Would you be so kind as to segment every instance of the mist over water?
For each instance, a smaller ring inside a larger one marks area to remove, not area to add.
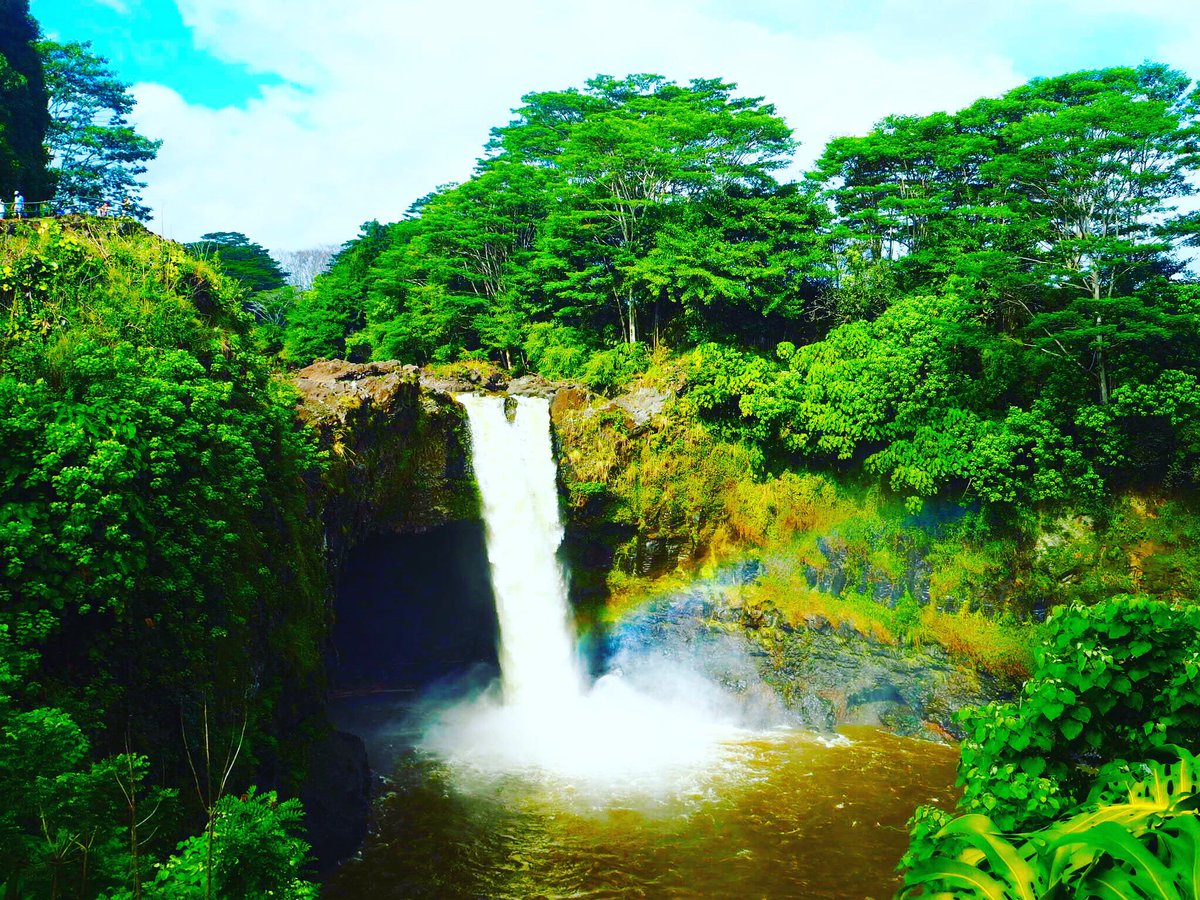
[[[469,417],[474,467],[482,496],[488,552],[499,623],[501,675],[500,681],[481,693],[427,712],[419,748],[482,773],[537,772],[582,786],[628,792],[678,788],[701,769],[732,763],[738,739],[745,737],[736,700],[699,675],[664,661],[649,669],[643,667],[634,681],[613,670],[588,686],[577,650],[565,576],[556,554],[564,533],[560,517],[547,400],[520,397],[506,415],[505,398],[464,394],[459,398]]]

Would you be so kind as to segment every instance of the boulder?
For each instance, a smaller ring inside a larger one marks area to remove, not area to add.
[[[552,382],[538,375],[525,375],[509,381],[506,389],[508,394],[515,396],[525,396],[551,400],[563,389],[563,384]]]
[[[654,417],[660,415],[668,402],[674,396],[669,392],[656,390],[648,387],[643,387],[614,399],[613,403],[629,414],[636,426],[646,426]]]

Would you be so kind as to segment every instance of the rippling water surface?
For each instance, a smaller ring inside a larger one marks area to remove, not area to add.
[[[917,804],[953,805],[956,752],[953,748],[904,739],[868,728],[847,728],[834,740],[796,731],[773,732],[729,743],[719,762],[700,771],[667,773],[653,782],[603,786],[530,772],[496,775],[446,764],[412,751],[404,753],[377,809],[375,829],[360,859],[346,865],[334,876],[324,896],[335,898],[755,898],[890,898],[898,885],[893,870],[906,845],[905,823]]]

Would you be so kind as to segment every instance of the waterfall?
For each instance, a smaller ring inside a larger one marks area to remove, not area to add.
[[[727,755],[728,742],[740,733],[729,697],[698,673],[665,664],[641,680],[627,678],[617,669],[587,685],[575,649],[574,625],[567,597],[567,581],[556,554],[564,533],[558,509],[556,468],[551,446],[548,401],[537,399],[471,395],[457,396],[469,414],[472,460],[482,499],[487,548],[500,631],[501,679],[483,692],[445,703],[433,697],[424,713],[419,747],[455,765],[457,771],[488,776],[522,771],[570,781],[573,791],[585,785],[604,791],[633,789],[657,791],[676,778],[690,779],[720,763]]]
[[[556,484],[556,467],[551,444],[548,400],[522,397],[515,398],[515,416],[506,415],[506,398],[471,394],[457,398],[467,411],[473,450],[473,463],[482,501],[488,554],[499,625],[503,699],[507,705],[558,708],[581,695],[583,679],[576,653],[565,575],[556,555],[563,536]]]

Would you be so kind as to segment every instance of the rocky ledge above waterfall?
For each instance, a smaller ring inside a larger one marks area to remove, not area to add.
[[[322,447],[330,453],[331,465],[326,481],[326,524],[332,559],[336,565],[350,546],[370,534],[380,532],[419,532],[450,522],[479,518],[479,497],[470,462],[470,442],[464,409],[452,399],[454,394],[480,392],[551,399],[555,413],[591,402],[593,396],[583,388],[549,381],[534,374],[513,378],[494,368],[464,364],[441,374],[391,361],[358,364],[339,360],[321,360],[293,374],[292,383],[300,393],[299,416],[318,432]]]
[[[326,479],[326,533],[335,566],[354,543],[375,532],[418,532],[450,522],[479,517],[478,491],[471,473],[465,413],[446,391],[422,384],[420,369],[395,362],[357,364],[336,360],[322,360],[294,374],[292,381],[300,394],[299,416],[318,432],[321,446],[329,452],[331,463]]]

